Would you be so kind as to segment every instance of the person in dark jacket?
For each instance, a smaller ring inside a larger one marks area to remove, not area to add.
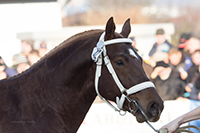
[[[185,88],[188,93],[189,91],[189,95],[188,98],[191,99],[196,100],[200,100],[200,59],[199,61],[200,55],[200,50],[196,50],[191,56],[193,64],[189,69],[188,72],[188,76],[186,80],[187,86],[186,84],[186,88]]]
[[[200,106],[200,49],[195,50],[192,54],[191,57],[193,64],[189,69],[188,72],[188,78],[186,80],[187,84],[185,88],[185,89],[188,93],[187,97],[189,98],[190,102],[190,110],[192,110],[197,107]],[[191,121],[190,120],[189,125],[193,125],[199,127],[200,129],[200,120],[193,120],[195,121]],[[196,131],[191,129],[190,130],[196,133]]]
[[[184,89],[185,83],[180,77],[178,72],[174,71],[170,66],[163,61],[159,61],[161,62],[157,62],[155,68],[154,66],[154,70],[151,75],[151,79],[152,81],[155,85],[156,89],[158,93],[162,99],[163,101],[168,100],[174,100],[180,97],[182,97],[185,91]]]
[[[176,71],[180,74],[181,79],[185,80],[186,79],[188,75],[186,69],[185,71],[186,61],[185,57],[182,52],[183,51],[181,51],[177,48],[176,47],[172,47],[169,51],[168,53],[169,63],[170,67]]]

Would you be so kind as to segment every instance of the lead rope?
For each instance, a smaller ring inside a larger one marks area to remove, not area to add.
[[[180,133],[184,132],[189,133],[196,133],[192,131],[187,128],[193,128],[199,131],[199,133],[200,133],[200,128],[196,126],[192,125],[187,125],[189,126],[183,126],[178,128],[175,132],[176,133]],[[146,122],[155,132],[162,133],[168,133],[168,129],[162,129],[158,130],[153,127],[147,120]]]
[[[183,132],[192,133],[196,133],[192,131],[187,128],[193,128],[199,131],[200,133],[200,128],[196,126],[192,125],[189,125],[187,126],[180,127],[174,132],[179,133]],[[166,129],[161,129],[157,132],[160,133],[168,133],[168,130]]]

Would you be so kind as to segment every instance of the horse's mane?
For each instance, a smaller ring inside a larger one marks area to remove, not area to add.
[[[102,32],[103,30],[98,29],[96,30],[92,30],[86,31],[76,34],[65,40],[49,52],[43,57],[42,56],[41,61],[42,59],[50,56],[61,49],[65,47],[65,48],[71,46],[69,45],[73,44],[73,42],[78,40],[81,39],[87,38],[87,37],[95,34],[98,33]]]

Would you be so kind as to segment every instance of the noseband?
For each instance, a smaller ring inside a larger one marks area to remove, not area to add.
[[[120,81],[111,63],[106,51],[106,46],[109,45],[119,43],[127,43],[132,44],[132,42],[130,39],[126,38],[118,38],[106,41],[104,41],[105,31],[100,37],[96,47],[93,48],[93,51],[91,56],[93,61],[96,62],[95,84],[95,88],[97,95],[111,107],[116,111],[117,111],[121,114],[119,115],[125,115],[126,111],[124,111],[123,106],[126,99],[128,100],[129,104],[129,106],[128,104],[131,113],[134,114],[136,113],[138,109],[140,110],[142,114],[146,117],[146,116],[139,106],[136,100],[133,100],[128,97],[128,96],[138,92],[145,89],[152,87],[155,88],[154,84],[152,82],[148,81],[143,82],[131,87],[128,89],[125,88]],[[117,107],[112,104],[99,93],[98,86],[99,79],[101,75],[101,71],[103,62],[103,59],[106,66],[113,78],[119,89],[121,93],[121,97],[116,97],[116,99]],[[135,104],[133,105],[137,108],[135,110],[131,109],[131,104]],[[148,120],[147,117],[146,119]]]

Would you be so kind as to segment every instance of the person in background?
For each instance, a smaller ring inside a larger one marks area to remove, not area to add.
[[[181,79],[185,80],[186,79],[188,75],[185,69],[185,58],[183,54],[178,48],[174,47],[172,47],[169,51],[168,53],[169,63],[172,69],[173,69],[179,73],[180,73],[180,75]]]
[[[13,56],[13,68],[14,68],[20,73],[25,70],[29,67],[29,63],[27,57],[30,52],[31,51],[33,50],[34,42],[33,40],[28,39],[26,40],[22,40],[21,43],[21,53],[17,54]]]
[[[185,62],[186,64],[185,69],[187,72],[189,68],[193,65],[192,61],[191,56],[194,52],[196,50],[200,49],[200,41],[198,35],[194,34],[195,33],[191,33],[189,34],[189,38],[190,39],[186,40],[185,45],[183,50],[183,54],[184,54],[186,60]]]
[[[47,44],[44,42],[43,41],[40,45],[39,49],[38,50],[40,58],[41,57],[43,57],[47,52]]]
[[[156,42],[153,46],[149,53],[149,57],[148,60],[149,64],[153,67],[155,67],[156,63],[156,62],[161,61],[165,61],[163,62],[168,63],[168,52],[172,46],[166,39],[165,36],[164,30],[162,29],[158,29],[156,32]]]
[[[27,57],[23,54],[21,53],[22,54],[18,54],[14,55],[13,60],[13,64],[16,69],[18,72],[19,73],[23,72],[24,71],[30,67]]]
[[[27,57],[28,57],[28,62],[29,60],[30,65],[32,65],[37,62],[40,58],[39,53],[37,50],[34,50],[30,51],[30,52]]]
[[[31,51],[33,50],[34,41],[32,40],[22,40],[21,43],[21,48],[22,52],[25,56],[29,56],[28,55],[30,52]]]
[[[151,81],[155,84],[156,88],[157,91],[160,96],[164,101],[167,100],[174,100],[180,97],[182,97],[185,91],[184,89],[185,85],[185,84],[181,78],[180,79],[179,74],[170,67],[169,64],[168,64],[163,61],[158,61],[160,62],[157,62],[155,67],[154,68],[153,73],[152,71],[150,78],[151,76]]]
[[[164,47],[162,46],[166,47],[164,52],[168,52],[169,50],[172,46],[166,39],[164,30],[162,29],[157,29],[156,34],[156,42],[151,49],[149,53],[149,57],[153,56],[153,55],[157,50],[159,47]]]
[[[190,55],[194,53],[196,49],[197,50],[200,49],[200,41],[199,36],[195,34],[191,34],[191,36],[187,43],[186,48],[188,51]]]
[[[5,79],[3,78],[7,78],[7,76],[5,72],[4,73],[5,67],[4,63],[2,59],[0,59],[0,80]]]
[[[186,79],[186,83],[187,83],[185,87],[186,92],[187,90],[188,96],[187,96],[190,100],[190,110],[192,110],[197,107],[200,106],[200,48],[199,50],[195,50],[193,54],[192,53],[191,57],[193,64],[189,69],[188,72],[188,78]],[[189,125],[194,125],[199,127],[200,129],[200,120],[197,120],[189,122]],[[194,128],[193,130],[192,128],[191,130],[195,132]]]
[[[0,80],[7,78],[7,76],[5,72],[1,69],[1,65],[0,68]]]
[[[200,57],[200,49],[198,50],[196,50],[191,56],[193,64],[189,69],[188,72],[188,78],[186,80],[187,85],[186,86],[186,91],[191,94],[187,97],[191,98],[189,99],[200,100],[200,59],[199,61]]]
[[[191,33],[182,33],[180,37],[179,42],[178,49],[183,52],[186,52],[187,51],[187,47],[186,47],[189,40],[191,36]]]
[[[18,74],[16,70],[12,68],[8,67],[7,66],[1,56],[0,57],[0,67],[1,75],[0,79],[1,79],[13,76]]]
[[[165,63],[169,63],[168,56],[169,47],[166,47],[166,45],[160,45],[159,47],[158,45],[157,51],[153,54],[154,55],[149,58],[149,62],[152,67],[155,67],[156,63],[160,61],[164,61]]]

